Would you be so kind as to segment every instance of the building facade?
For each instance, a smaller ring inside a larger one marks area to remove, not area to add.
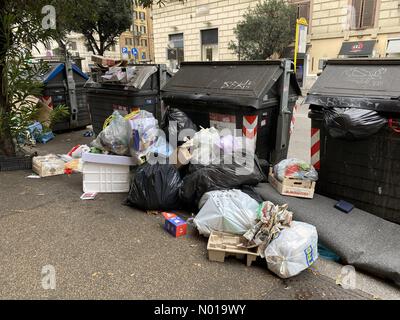
[[[91,59],[93,52],[89,51],[85,43],[85,38],[82,34],[71,32],[67,37],[67,48],[71,55],[75,57],[79,57],[81,60],[81,67],[84,72],[90,72],[90,67],[93,63]],[[63,58],[58,56],[58,45],[56,41],[51,41],[45,45],[41,43],[37,44],[37,48],[32,49],[32,55],[37,58],[41,58],[52,59]],[[121,51],[118,43],[111,47],[105,52],[104,56],[115,59],[121,59]]]
[[[152,17],[151,9],[139,7],[136,7],[134,13],[132,28],[120,35],[119,44],[121,51],[121,57],[128,60],[139,63],[150,62],[154,62],[154,39]]]
[[[341,57],[400,57],[400,0],[286,0],[296,7],[298,17],[305,17],[309,23],[308,31],[307,52],[298,58],[300,65],[298,71],[302,78],[303,87],[309,87],[322,69],[324,60]],[[238,60],[237,56],[228,49],[228,43],[235,40],[234,29],[248,8],[254,8],[259,1],[249,0],[188,0],[184,2],[176,0],[171,0],[166,2],[165,6],[153,8],[153,16],[155,52],[155,62],[160,63],[166,63],[174,68],[182,61],[233,60]],[[292,58],[290,49],[287,58]]]
[[[125,32],[116,40],[116,44],[110,47],[103,55],[108,58],[119,59],[123,58],[132,62],[142,63],[147,62],[154,62],[154,53],[153,30],[151,10],[140,7],[136,7],[134,11],[133,22],[131,28]],[[89,72],[93,63],[91,59],[93,52],[88,50],[84,35],[73,32],[67,35],[67,49],[72,55],[81,58],[82,71]],[[58,58],[58,44],[54,40],[45,45],[40,43],[36,47],[32,52],[33,56],[37,58]],[[135,57],[132,50],[134,47],[137,51],[137,56]]]
[[[165,3],[165,6],[153,6],[153,13],[154,40],[155,50],[155,61],[158,63],[165,63],[174,69],[182,61],[237,60],[238,58],[232,51],[228,49],[228,45],[231,40],[235,40],[234,29],[248,8],[252,8],[260,1],[248,0],[188,0],[183,2],[176,0],[170,0]]]

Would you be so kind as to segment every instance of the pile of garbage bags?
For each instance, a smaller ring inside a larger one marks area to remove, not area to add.
[[[144,111],[136,111],[124,118],[116,111],[106,124],[104,129],[92,143],[91,147],[104,153],[132,157],[136,164],[132,175],[126,204],[142,210],[161,211],[188,209],[199,214],[192,220],[201,235],[209,237],[212,232],[223,232],[243,237],[240,245],[247,250],[257,248],[258,255],[266,259],[269,268],[280,277],[285,278],[293,276],[307,268],[318,258],[316,229],[309,225],[293,222],[293,214],[286,206],[277,206],[270,202],[265,202],[253,191],[253,187],[266,180],[254,150],[255,146],[245,138],[228,135],[221,136],[215,128],[197,128],[186,114],[177,109],[168,109],[160,129],[158,122],[151,113]],[[298,159],[288,159],[275,166],[274,171],[278,179],[282,180],[286,177],[314,180],[318,179],[317,173],[313,167]],[[172,147],[177,138],[182,141]]]
[[[309,224],[293,221],[293,213],[289,211],[287,205],[279,206],[269,202],[263,202],[259,203],[240,190],[209,191],[202,198],[199,204],[200,211],[193,221],[200,234],[208,237],[214,231],[228,233],[243,236],[243,242],[241,246],[247,248],[256,248],[260,256],[265,258],[269,269],[281,278],[287,278],[295,276],[312,265],[318,259],[318,236],[316,228]]]

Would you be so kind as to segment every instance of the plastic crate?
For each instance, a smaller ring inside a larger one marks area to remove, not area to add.
[[[24,170],[28,170],[32,169],[32,159],[36,154],[34,155],[30,155],[18,156],[12,157],[0,156],[0,171],[11,171]]]
[[[126,193],[129,191],[130,173],[130,167],[125,165],[106,164],[100,163],[84,162],[83,167],[83,191],[86,192],[109,193]]]

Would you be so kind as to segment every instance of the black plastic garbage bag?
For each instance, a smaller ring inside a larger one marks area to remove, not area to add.
[[[375,134],[387,123],[387,119],[381,116],[375,111],[353,108],[334,108],[330,109],[325,109],[324,116],[325,127],[332,138],[342,138],[348,140],[358,140],[370,137]]]
[[[178,138],[181,131],[185,129],[190,129],[197,133],[198,128],[187,115],[187,114],[176,108],[172,108],[168,107],[162,121],[161,129],[165,132],[167,139],[170,137],[174,137]],[[177,126],[170,126],[171,121],[177,122]]]
[[[255,163],[254,168],[251,170],[237,164],[207,165],[209,166],[193,165],[189,165],[189,174],[183,179],[183,183],[180,192],[180,198],[187,206],[196,207],[198,204],[202,196],[207,192],[217,190],[240,189],[243,185],[254,186],[265,180],[265,176],[262,173],[257,163]]]
[[[132,179],[129,194],[127,200],[127,204],[143,210],[161,210],[180,209],[180,203],[179,192],[182,184],[182,180],[178,171],[174,165],[158,164],[153,165],[145,164],[138,168]]]

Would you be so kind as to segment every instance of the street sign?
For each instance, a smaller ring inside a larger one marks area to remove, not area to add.
[[[296,20],[296,37],[295,42],[294,63],[294,70],[296,73],[297,67],[297,57],[298,53],[306,53],[307,38],[308,24],[307,20],[305,18],[301,18]]]
[[[136,58],[138,56],[138,52],[137,48],[132,48],[132,53]]]
[[[122,53],[125,54],[127,54],[129,51],[127,47],[123,47],[122,49]]]
[[[144,51],[142,54],[142,60],[146,59],[146,55]]]
[[[298,53],[302,53],[304,54],[306,53],[307,37],[307,33],[308,27],[305,25],[299,25],[299,32],[298,49]]]

